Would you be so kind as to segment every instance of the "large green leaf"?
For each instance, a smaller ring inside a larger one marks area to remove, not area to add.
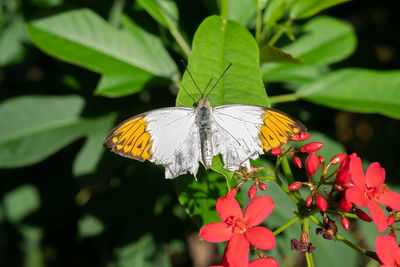
[[[177,72],[176,66],[165,50],[161,49],[159,43],[153,43],[154,39],[150,37],[141,35],[143,31],[136,36],[125,30],[117,30],[107,23],[99,16],[90,10],[86,9],[80,9],[37,20],[27,24],[28,31],[34,43],[44,51],[54,56],[64,60],[103,74],[126,73],[131,73],[145,72],[164,77],[173,77]]]
[[[4,66],[11,63],[15,62],[23,56],[25,49],[22,43],[28,39],[23,20],[20,16],[15,17],[11,24],[0,31],[0,66]]]
[[[379,71],[363,69],[344,69],[334,72],[310,83],[304,84],[297,92],[300,97],[313,102],[335,108],[357,112],[372,113],[380,113],[395,118],[400,118],[400,70],[388,71]]]
[[[36,163],[51,155],[75,140],[88,135],[89,143],[85,145],[82,157],[87,154],[86,149],[93,146],[92,142],[93,138],[100,139],[97,135],[100,133],[104,135],[111,124],[112,117],[110,116],[104,118],[82,119],[79,116],[83,108],[84,102],[82,98],[75,96],[23,96],[7,100],[0,105],[0,130],[2,134],[0,137],[0,167],[7,168],[18,167]],[[81,174],[93,169],[92,165],[99,159],[99,154],[93,154],[91,159],[84,163],[77,163],[76,167]],[[100,153],[99,149],[90,150]]]
[[[236,22],[231,21],[223,22],[221,18],[217,16],[211,16],[204,20],[196,32],[193,41],[193,45],[192,52],[189,58],[189,69],[201,91],[204,92],[207,85],[212,78],[211,86],[212,87],[230,63],[233,64],[209,96],[212,105],[216,106],[225,104],[242,103],[265,106],[269,106],[269,102],[262,82],[259,64],[259,52],[257,44],[251,34],[243,26]],[[197,100],[202,96],[197,89],[186,71],[182,80],[182,85],[192,97]],[[180,90],[177,98],[179,102],[189,106],[193,105],[193,100],[184,90]]]
[[[303,26],[301,31],[304,33],[300,38],[293,43],[282,48],[282,50],[302,60],[303,65],[299,66],[291,64],[265,63],[262,66],[263,77],[265,81],[280,81],[284,82],[291,81],[297,82],[302,81],[308,81],[321,75],[323,72],[319,67],[334,63],[344,59],[352,54],[356,46],[356,37],[353,28],[347,23],[331,17],[321,16],[311,20]]]
[[[349,0],[296,0],[298,1],[294,1],[293,5],[291,6],[291,10],[290,15],[291,19],[300,19],[309,17],[314,15],[323,10],[336,5],[341,4],[341,3],[351,1]]]

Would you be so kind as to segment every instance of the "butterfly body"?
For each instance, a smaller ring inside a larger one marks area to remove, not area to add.
[[[225,169],[232,171],[236,170],[243,166],[250,168],[249,159],[256,159],[265,152],[280,146],[286,142],[290,135],[306,131],[306,126],[282,112],[277,110],[259,106],[240,104],[225,105],[212,108],[208,98],[200,98],[197,108],[175,107],[156,109],[133,117],[116,126],[105,138],[104,145],[117,154],[142,161],[147,160],[165,166],[165,178],[173,178],[189,172],[196,176],[200,161],[206,168],[210,168],[214,156],[221,155]]]

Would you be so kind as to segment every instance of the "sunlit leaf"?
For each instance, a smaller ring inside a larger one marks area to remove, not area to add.
[[[379,71],[363,69],[342,69],[331,73],[323,77],[301,87],[297,92],[302,98],[315,103],[331,107],[341,109],[357,112],[370,113],[378,113],[395,118],[400,118],[400,92],[399,88],[400,80],[400,70],[386,71]]]
[[[291,7],[290,17],[293,19],[301,19],[309,17],[314,15],[323,10],[336,5],[341,4],[341,3],[351,1],[349,0],[296,0],[298,1],[294,1]]]
[[[4,205],[6,213],[6,216],[8,220],[15,223],[21,221],[25,217],[35,211],[39,209],[41,204],[40,199],[39,193],[35,187],[31,185],[26,184],[19,187],[6,193],[4,197]]]

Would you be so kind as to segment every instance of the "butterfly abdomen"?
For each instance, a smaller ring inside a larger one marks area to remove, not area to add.
[[[196,123],[199,129],[200,138],[201,144],[201,149],[203,162],[206,168],[210,168],[211,166],[213,154],[212,144],[211,127],[211,112],[209,107],[205,106],[202,106],[198,108],[196,119]]]

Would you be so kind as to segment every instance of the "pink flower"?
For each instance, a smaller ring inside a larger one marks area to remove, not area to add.
[[[379,231],[384,231],[387,227],[387,223],[385,214],[381,208],[377,203],[387,206],[395,210],[400,210],[400,194],[394,191],[388,190],[387,186],[383,183],[385,179],[385,170],[376,162],[370,164],[365,175],[361,164],[361,159],[358,157],[354,157],[350,162],[350,169],[351,177],[354,183],[354,187],[347,189],[346,194],[346,199],[361,207],[367,207],[371,216]]]
[[[382,264],[381,266],[388,267],[393,267],[400,266],[400,249],[396,241],[392,236],[384,235],[379,235],[376,239],[375,248],[377,255],[380,260]]]
[[[248,204],[243,215],[241,208],[239,204],[234,197],[235,194],[229,192],[226,196],[217,200],[216,209],[222,221],[208,224],[202,227],[200,231],[199,237],[209,242],[221,242],[228,241],[224,254],[223,265],[228,265],[232,267],[236,266],[240,267],[248,265],[248,255],[250,243],[261,250],[269,250],[275,247],[275,237],[269,229],[261,226],[255,226],[263,221],[272,211],[274,207],[271,197],[267,196],[257,197]]]

